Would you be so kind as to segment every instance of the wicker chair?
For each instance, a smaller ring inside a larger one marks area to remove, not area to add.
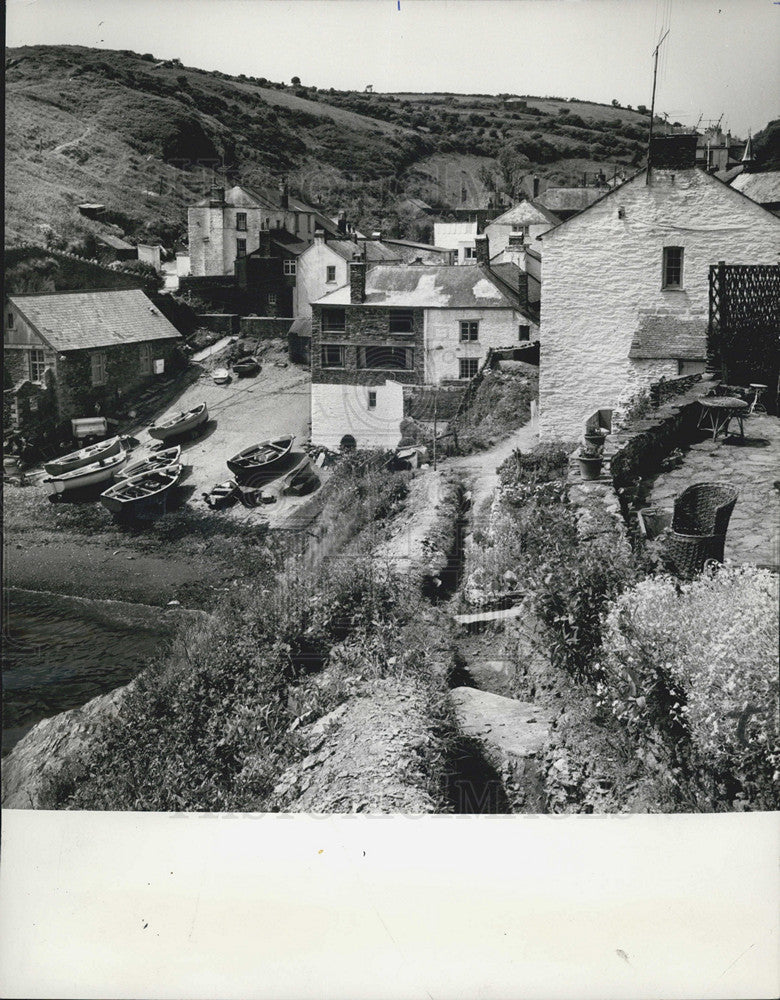
[[[738,497],[738,491],[730,485],[718,483],[700,483],[687,488],[675,499],[672,523],[666,553],[672,569],[679,578],[691,579],[704,568],[705,563],[711,559],[723,562],[726,533],[730,518]]]

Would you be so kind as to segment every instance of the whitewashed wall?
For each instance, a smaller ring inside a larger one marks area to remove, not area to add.
[[[311,443],[337,450],[344,436],[350,434],[354,437],[358,448],[395,448],[401,439],[400,425],[403,418],[403,386],[388,379],[384,385],[367,386],[312,383],[311,388]],[[368,408],[369,390],[377,393],[377,400],[375,409]]]
[[[540,422],[542,437],[577,438],[584,419],[598,407],[615,407],[621,397],[662,374],[677,373],[670,359],[632,364],[628,356],[641,309],[701,320],[703,358],[708,320],[708,267],[720,260],[735,264],[776,263],[780,252],[780,220],[713,178],[697,170],[674,171],[656,170],[649,186],[642,173],[589,210],[543,236],[544,284],[541,306]],[[684,247],[684,290],[662,290],[662,248],[671,245]]]
[[[424,339],[426,355],[425,382],[436,385],[443,380],[459,379],[459,359],[464,358],[478,358],[481,366],[489,350],[519,345],[519,324],[531,325],[530,340],[538,338],[538,328],[518,312],[511,309],[426,309],[424,315]],[[460,320],[479,320],[479,340],[475,342],[460,342]]]
[[[326,242],[316,241],[298,257],[296,287],[295,316],[312,317],[311,303],[348,282],[348,262],[330,248]],[[327,266],[336,266],[336,278],[334,282],[326,282]]]

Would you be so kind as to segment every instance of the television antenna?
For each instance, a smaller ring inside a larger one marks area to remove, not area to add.
[[[654,68],[651,106],[650,125],[648,143],[648,163],[646,183],[650,184],[651,156],[651,147],[653,135],[654,117],[655,102],[657,78],[658,60],[659,51],[662,44],[669,34],[671,28],[668,28],[660,39],[655,47],[653,55],[654,61]]]

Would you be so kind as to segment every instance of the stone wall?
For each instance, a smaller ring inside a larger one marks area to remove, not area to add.
[[[719,260],[775,264],[780,250],[780,220],[718,181],[695,169],[680,172],[653,170],[653,182],[648,186],[642,173],[580,215],[544,235],[544,290],[541,314],[540,428],[543,438],[576,438],[587,415],[600,407],[615,408],[622,393],[671,374],[669,357],[640,366],[630,364],[629,353],[641,309],[699,322],[701,334],[701,358],[705,358],[708,311],[709,265]],[[662,289],[663,246],[683,246],[683,290]]]
[[[113,289],[142,289],[148,293],[157,290],[147,278],[134,272],[108,268],[95,261],[88,260],[76,255],[34,244],[27,244],[9,248],[4,251],[4,264],[6,272],[10,272],[16,265],[24,262],[50,258],[56,262],[57,268],[52,277],[56,291]]]
[[[256,316],[245,317],[240,318],[239,328],[241,337],[253,339],[278,339],[287,337],[291,326],[294,321],[292,317]]]
[[[239,318],[238,314],[232,313],[200,313],[197,317],[200,326],[213,332],[227,336],[237,334],[239,329]]]

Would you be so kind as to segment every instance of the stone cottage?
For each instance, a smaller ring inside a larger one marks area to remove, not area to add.
[[[577,438],[585,418],[596,409],[618,408],[644,385],[663,377],[673,377],[704,370],[709,309],[709,266],[720,261],[743,264],[776,263],[780,249],[780,219],[696,166],[696,135],[657,136],[651,150],[651,166],[595,201],[590,207],[543,235],[543,292],[541,303],[540,426],[542,437]]]
[[[463,386],[476,375],[491,349],[514,347],[520,342],[538,339],[538,318],[528,305],[525,273],[512,264],[490,265],[488,238],[478,235],[476,266],[405,264],[377,264],[368,269],[362,256],[350,262],[350,283],[318,299],[312,306],[311,355],[312,442],[338,449],[345,437],[352,438],[358,447],[394,447],[400,439],[400,423],[403,418],[405,391],[414,386]]]
[[[42,407],[57,424],[75,417],[94,416],[97,406],[104,415],[115,410],[122,399],[171,368],[180,334],[141,290],[120,290],[59,292],[43,294],[14,294],[7,298],[4,320],[4,365],[9,388],[5,389],[12,426],[19,427],[35,421]]]

